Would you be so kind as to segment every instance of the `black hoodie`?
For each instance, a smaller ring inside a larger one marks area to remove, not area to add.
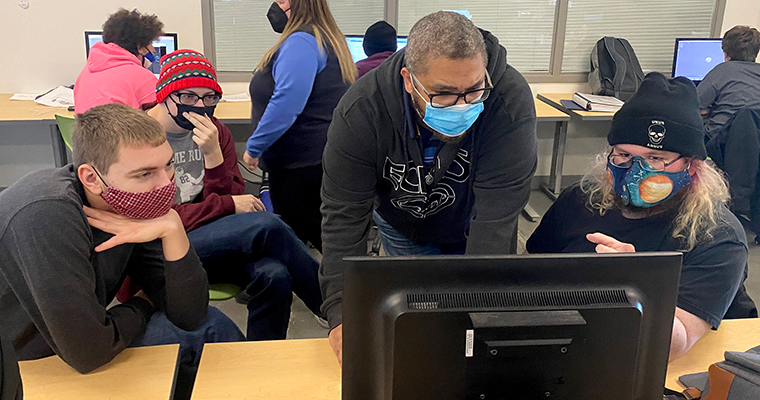
[[[416,126],[405,105],[408,101],[400,71],[404,65],[404,50],[400,51],[363,77],[346,92],[334,112],[323,157],[322,212],[323,257],[320,269],[320,282],[325,300],[322,309],[332,328],[342,323],[343,257],[367,254],[367,234],[373,208],[400,233],[416,243],[451,243],[467,241],[466,254],[504,254],[516,251],[511,246],[518,215],[528,200],[531,180],[536,168],[536,123],[534,103],[530,88],[519,72],[506,63],[506,50],[490,32],[482,31],[488,55],[487,69],[494,87],[479,118],[459,144],[446,144],[439,150],[431,177],[426,177]]]

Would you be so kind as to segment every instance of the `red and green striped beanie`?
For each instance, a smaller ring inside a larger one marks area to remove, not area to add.
[[[218,83],[215,71],[213,67],[203,54],[192,50],[182,49],[168,54],[161,58],[160,65],[160,74],[156,88],[157,102],[162,103],[169,94],[178,90],[197,87],[202,87],[209,88],[218,92],[221,96],[222,90]]]

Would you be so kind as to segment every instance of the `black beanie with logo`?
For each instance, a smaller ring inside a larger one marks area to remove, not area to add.
[[[381,52],[391,51],[395,52],[397,49],[396,29],[385,21],[378,21],[369,27],[365,33],[363,41],[363,49],[368,57]]]
[[[608,137],[609,145],[632,144],[659,150],[674,152],[686,157],[704,160],[707,156],[704,141],[705,134],[702,120],[699,110],[699,105],[696,88],[692,81],[684,77],[668,78],[657,72],[647,74],[640,87],[631,98],[627,100],[620,110],[614,115]]]

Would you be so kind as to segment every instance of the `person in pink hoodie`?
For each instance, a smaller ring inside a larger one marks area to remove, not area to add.
[[[83,113],[95,106],[112,103],[124,104],[137,109],[147,110],[156,104],[155,90],[157,79],[153,73],[143,66],[147,62],[145,55],[154,51],[151,43],[163,33],[163,23],[154,15],[144,15],[135,10],[121,9],[109,17],[103,26],[103,42],[96,43],[90,50],[86,66],[79,75],[74,87],[75,113]]]

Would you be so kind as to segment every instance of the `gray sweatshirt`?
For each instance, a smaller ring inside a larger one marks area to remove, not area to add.
[[[83,189],[71,165],[59,169],[38,171],[26,176],[0,194],[0,326],[0,335],[11,340],[20,360],[34,359],[56,354],[79,372],[89,372],[107,363],[143,332],[153,310],[145,299],[133,298],[122,304],[107,309],[126,276],[130,276],[144,291],[159,310],[165,312],[169,320],[181,329],[196,330],[205,317],[208,305],[208,282],[200,261],[192,248],[184,258],[171,262],[165,261],[160,240],[142,244],[125,244],[100,253],[93,251],[94,247],[113,236],[89,226],[82,207],[86,202]]]

